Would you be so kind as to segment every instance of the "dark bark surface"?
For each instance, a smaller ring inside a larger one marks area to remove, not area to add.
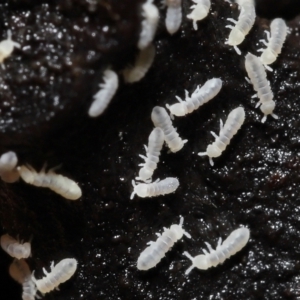
[[[193,30],[191,21],[186,18],[191,2],[183,0],[183,22],[179,32],[171,37],[164,28],[165,9],[160,8],[160,24],[155,38],[156,56],[152,67],[140,82],[127,85],[120,79],[119,89],[106,111],[99,118],[91,119],[86,115],[93,96],[99,89],[104,70],[109,66],[121,75],[121,70],[134,60],[140,30],[142,1],[124,0],[11,1],[0,4],[0,40],[6,39],[6,31],[11,28],[13,40],[21,44],[5,62],[5,70],[0,68],[0,154],[12,150],[18,154],[20,164],[29,163],[39,171],[47,161],[49,168],[62,164],[57,172],[78,181],[84,195],[77,201],[69,201],[49,190],[28,185],[21,181],[11,184],[0,182],[0,213],[1,231],[24,240],[32,238],[32,257],[27,261],[40,279],[43,266],[48,270],[52,260],[57,261],[71,256],[78,260],[78,270],[69,281],[60,286],[61,290],[46,294],[44,300],[115,299],[295,299],[299,293],[300,265],[300,232],[298,200],[300,193],[300,146],[299,137],[300,51],[299,18],[290,19],[298,13],[293,2],[281,1],[270,6],[267,1],[257,1],[258,11],[262,17],[286,16],[292,29],[277,60],[272,66],[275,71],[267,73],[276,103],[275,113],[279,116],[278,121],[269,116],[265,124],[261,123],[262,113],[255,105],[257,101],[252,86],[245,81],[244,56],[249,52],[259,55],[255,50],[262,47],[259,39],[265,38],[264,30],[269,29],[269,20],[258,17],[254,27],[241,45],[241,56],[224,43],[229,34],[227,18],[237,19],[239,13],[238,6],[221,0],[214,0],[208,17],[198,24],[198,31]],[[175,118],[174,123],[181,137],[188,140],[183,149],[174,155],[164,146],[154,178],[177,177],[181,185],[174,194],[146,199],[139,198],[129,199],[132,189],[131,182],[138,174],[142,154],[153,126],[150,116],[153,106],[176,103],[175,94],[183,98],[185,89],[190,92],[213,76],[223,79],[223,87],[217,97],[193,113],[181,118]],[[240,225],[247,226],[251,231],[250,241],[244,249],[221,265],[206,271],[193,270],[187,277],[184,273],[191,263],[182,253],[187,250],[194,256],[200,254],[208,241],[215,249],[219,237],[225,238]],[[180,214],[184,217],[184,227],[192,236],[191,240],[183,237],[154,269],[146,272],[138,271],[136,267],[137,258],[148,242],[157,238],[155,233],[172,224],[178,224]],[[214,140],[209,131],[219,132],[219,118],[225,121],[230,111],[239,106],[244,106],[246,114],[245,123],[220,157],[215,159],[215,167],[210,166],[207,157],[196,156]],[[12,259],[0,250],[0,276],[5,296],[0,299],[21,299],[21,287],[10,279],[7,271]]]

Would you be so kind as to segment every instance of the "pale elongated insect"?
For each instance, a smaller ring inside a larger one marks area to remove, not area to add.
[[[271,90],[269,82],[267,78],[266,72],[260,59],[256,56],[250,53],[248,53],[245,58],[245,66],[246,70],[254,89],[257,93],[258,98],[260,99],[256,106],[257,107],[261,104],[260,108],[264,115],[264,116],[261,120],[263,124],[266,120],[269,113],[273,118],[278,119],[278,115],[272,114],[275,107],[275,103],[273,99],[273,93]]]
[[[145,48],[151,44],[154,38],[156,31],[159,18],[159,12],[157,7],[153,4],[153,0],[147,0],[142,6],[142,15],[144,19],[141,24],[142,28],[139,39],[138,44],[138,48],[141,50]]]
[[[20,260],[15,259],[9,268],[9,273],[12,278],[16,281],[21,284],[23,288],[22,299],[23,300],[35,300],[37,289],[33,281],[32,280],[30,268],[24,259],[20,259]]]
[[[3,68],[4,68],[3,62],[6,58],[10,56],[14,49],[14,47],[19,48],[21,48],[21,45],[18,43],[13,41],[11,37],[12,37],[12,35],[11,30],[8,30],[7,33],[7,39],[0,42],[0,65],[1,63]]]
[[[172,124],[170,117],[167,112],[164,108],[159,106],[155,106],[152,111],[151,116],[152,121],[155,127],[159,127],[163,130],[166,142],[171,151],[174,153],[182,149],[187,140],[182,140],[179,136]]]
[[[171,193],[175,191],[178,187],[179,186],[179,182],[177,178],[169,177],[166,178],[160,181],[159,179],[152,183],[140,183],[136,184],[134,180],[132,180],[132,184],[134,188],[134,190],[131,195],[129,199],[133,199],[134,195],[136,194],[140,197],[144,198],[149,197],[154,197]]]
[[[166,6],[167,4],[167,9],[165,22],[166,26],[168,32],[172,35],[177,32],[180,27],[182,20],[182,9],[181,4],[182,6],[181,0],[165,0]]]
[[[284,42],[285,41],[288,29],[284,20],[280,18],[275,18],[271,23],[270,28],[270,32],[266,31],[268,43],[264,40],[259,40],[264,43],[267,47],[266,49],[260,49],[256,50],[262,52],[262,54],[260,58],[262,62],[265,66],[273,63],[281,52],[282,47]],[[268,68],[269,70],[273,70],[269,67]],[[270,35],[271,32],[271,37]]]
[[[152,44],[140,51],[136,58],[134,65],[134,66],[127,68],[123,70],[123,74],[125,82],[129,83],[133,83],[138,81],[142,79],[146,74],[150,68],[153,62],[155,55],[155,48],[153,44]]]
[[[21,177],[26,183],[34,185],[34,186],[48,188],[65,198],[71,200],[76,200],[82,196],[82,192],[80,188],[77,183],[70,179],[64,176],[55,173],[54,169],[50,169],[46,174],[45,169],[45,165],[42,169],[38,174],[30,165],[24,166],[24,165],[17,168]]]
[[[228,20],[235,24],[235,26],[229,25],[225,26],[228,28],[232,29],[229,36],[228,40],[225,43],[230,45],[234,47],[235,50],[240,56],[241,52],[237,46],[237,45],[241,44],[253,26],[255,21],[256,14],[253,0],[240,0],[238,2],[240,6],[241,12],[237,21],[231,18],[226,19]]]
[[[18,162],[18,159],[15,152],[11,151],[9,151],[1,155],[0,160],[0,176],[2,180],[9,183],[13,183],[19,179],[19,174],[17,170],[16,171],[16,166]]]
[[[137,180],[141,180],[145,182],[147,182],[149,178],[151,178],[155,169],[157,168],[157,164],[159,161],[160,152],[162,148],[164,141],[164,134],[162,130],[158,127],[153,129],[149,137],[148,142],[148,147],[144,144],[146,151],[146,156],[140,155],[139,156],[143,158],[146,162],[138,165],[142,166],[142,167],[139,172],[139,177],[136,177]]]
[[[180,103],[178,103],[171,105],[165,105],[170,110],[171,116],[175,115],[176,116],[183,116],[194,111],[204,104],[206,103],[217,95],[221,89],[222,85],[222,80],[218,78],[214,78],[207,81],[200,89],[199,85],[196,90],[192,94],[190,98],[187,91],[185,89],[185,102],[177,96],[176,97]]]
[[[191,238],[190,234],[185,231],[182,227],[184,219],[182,216],[178,225],[174,224],[169,228],[164,228],[164,232],[161,234],[157,233],[158,239],[154,242],[152,241],[148,242],[149,245],[140,255],[137,262],[137,268],[140,270],[147,270],[156,266],[169,250],[173,247],[174,243],[181,239],[184,235],[189,238]]]
[[[192,269],[196,267],[202,270],[207,270],[208,268],[215,267],[220,264],[221,264],[227,259],[241,250],[246,245],[248,241],[250,236],[250,232],[248,228],[243,227],[233,231],[222,244],[222,238],[219,239],[218,244],[216,250],[212,249],[211,245],[206,242],[206,244],[209,250],[209,254],[204,248],[203,250],[204,254],[197,255],[196,257],[192,257],[186,250],[183,254],[189,258],[192,262],[192,266],[186,270],[185,274],[189,274]]]
[[[88,114],[90,117],[96,117],[102,114],[105,110],[113,97],[114,96],[119,85],[118,76],[114,71],[110,70],[105,70],[104,73],[103,79],[104,83],[102,83],[99,85],[101,89],[93,96],[94,100],[91,105],[89,109]]]
[[[193,20],[193,26],[196,31],[198,28],[197,21],[199,21],[203,19],[208,15],[211,5],[211,1],[209,0],[192,0],[195,4],[190,7],[190,8],[194,10],[188,15],[187,14],[187,18]]]
[[[218,137],[214,132],[211,132],[213,136],[217,139],[211,144],[207,146],[206,152],[199,152],[198,155],[201,156],[205,155],[209,156],[209,161],[212,167],[214,165],[212,158],[220,156],[230,142],[230,141],[240,128],[244,122],[245,118],[245,112],[243,107],[238,107],[231,111],[227,118],[226,123],[225,121],[224,127],[221,119],[220,122],[220,132]]]
[[[31,246],[30,242],[22,243],[21,243],[9,235],[5,234],[1,236],[1,241],[0,241],[2,249],[9,254],[9,255],[18,259],[24,258],[28,258],[31,254]]]
[[[43,271],[46,276],[44,278],[40,279],[36,279],[34,275],[34,271],[32,274],[32,279],[33,281],[36,285],[38,290],[44,294],[49,292],[56,288],[62,283],[70,279],[74,274],[77,268],[77,263],[76,259],[70,258],[69,258],[61,260],[58,264],[57,263],[54,267],[54,262],[52,262],[50,267],[51,271],[49,274],[43,267]]]

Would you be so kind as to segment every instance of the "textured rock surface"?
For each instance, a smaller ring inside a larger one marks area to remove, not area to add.
[[[14,51],[12,56],[5,61],[5,70],[0,69],[0,153],[10,150],[16,151],[22,163],[30,163],[38,170],[47,160],[49,167],[62,164],[58,172],[76,180],[82,188],[84,196],[77,202],[67,201],[51,191],[30,186],[21,181],[14,184],[0,183],[0,219],[3,232],[27,240],[32,236],[32,257],[27,261],[38,277],[42,275],[42,268],[67,257],[75,257],[79,261],[78,271],[70,281],[61,286],[61,290],[46,295],[44,299],[195,299],[295,299],[300,277],[299,254],[300,232],[298,200],[300,193],[299,170],[300,166],[299,119],[300,109],[297,101],[300,93],[299,80],[300,56],[299,17],[288,22],[292,30],[268,78],[275,96],[277,121],[269,117],[265,124],[261,124],[262,113],[255,106],[257,99],[251,99],[253,88],[245,80],[244,55],[249,51],[255,54],[269,24],[268,20],[258,18],[253,29],[240,47],[243,53],[240,57],[224,43],[229,33],[226,17],[238,18],[238,7],[221,0],[214,1],[209,16],[198,24],[199,30],[195,32],[190,21],[185,18],[179,32],[170,38],[164,27],[164,10],[160,9],[161,19],[155,42],[156,56],[153,66],[142,81],[126,86],[121,79],[119,90],[105,113],[97,119],[87,118],[87,111],[102,77],[102,72],[109,64],[118,72],[134,59],[141,21],[140,8],[141,1],[126,0],[121,1],[6,1],[0,5],[0,33],[2,39],[6,38],[6,29],[11,28],[14,39],[22,45],[22,49]],[[152,107],[176,102],[175,95],[184,96],[184,89],[191,91],[211,77],[223,78],[223,88],[217,97],[197,111],[183,118],[176,118],[174,124],[182,137],[189,141],[177,154],[171,154],[164,148],[159,165],[153,178],[178,177],[181,185],[175,194],[151,199],[129,198],[132,189],[131,181],[138,173],[141,153],[153,126],[150,117]],[[250,242],[243,250],[222,265],[204,272],[193,270],[187,278],[183,273],[191,263],[181,253],[188,250],[193,256],[199,254],[207,241],[215,247],[220,236],[224,239],[241,224],[249,227],[251,232]],[[179,221],[179,214],[185,217],[184,228],[193,236],[192,240],[184,239],[177,243],[157,267],[147,272],[136,271],[136,260],[148,241],[156,239],[155,233]],[[198,157],[196,153],[204,150],[214,140],[209,131],[218,131],[220,118],[225,119],[231,110],[240,105],[246,109],[246,122],[221,157],[216,160],[213,168],[209,165],[207,157]],[[21,288],[9,279],[7,271],[11,258],[0,252],[0,274],[7,299],[20,299]],[[190,2],[183,1],[183,14],[189,13]],[[263,14],[267,4],[259,1],[258,6]]]

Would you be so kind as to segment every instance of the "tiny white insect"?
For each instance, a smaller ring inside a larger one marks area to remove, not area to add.
[[[11,37],[12,37],[12,35],[11,30],[8,30],[7,33],[7,39],[0,42],[0,65],[1,63],[3,68],[4,68],[3,62],[6,58],[10,56],[14,49],[14,47],[19,48],[22,46],[18,43],[13,41]]]
[[[245,66],[246,70],[254,89],[257,93],[258,98],[260,99],[256,106],[257,107],[261,105],[260,109],[264,113],[264,117],[261,119],[263,124],[266,120],[269,113],[273,118],[278,119],[278,115],[272,114],[275,107],[275,103],[273,99],[273,93],[271,90],[269,81],[267,79],[267,75],[264,67],[261,60],[256,56],[250,53],[248,53],[245,58]]]
[[[43,267],[43,271],[46,276],[44,278],[40,279],[36,279],[34,275],[34,271],[32,274],[32,279],[33,281],[36,285],[38,290],[44,294],[49,292],[56,288],[62,283],[66,281],[71,278],[74,274],[77,268],[77,263],[76,259],[70,258],[69,258],[61,260],[58,264],[57,263],[54,267],[54,262],[51,263],[50,269],[51,269],[50,273],[48,273]]]
[[[243,227],[233,231],[222,244],[222,238],[219,239],[218,244],[216,250],[212,249],[211,245],[206,242],[206,244],[210,252],[208,253],[204,248],[203,250],[204,254],[197,255],[196,257],[192,257],[186,250],[183,254],[189,258],[192,262],[192,266],[186,270],[185,274],[189,274],[191,270],[195,267],[202,270],[207,270],[208,268],[215,267],[219,264],[221,264],[227,259],[238,252],[246,245],[248,241],[250,236],[250,232],[248,228]]]
[[[23,300],[35,300],[37,289],[33,281],[32,280],[30,268],[24,259],[20,259],[20,260],[15,259],[9,268],[9,273],[12,278],[16,281],[21,284],[23,288],[22,299]]]
[[[111,100],[115,94],[119,84],[117,75],[114,71],[110,70],[105,70],[104,73],[103,79],[104,83],[102,83],[99,85],[101,89],[93,96],[94,100],[91,105],[89,109],[88,113],[90,117],[96,117],[102,114],[107,107]]]
[[[146,156],[140,155],[139,156],[143,158],[146,162],[138,165],[142,166],[142,167],[139,172],[139,177],[136,177],[137,180],[141,180],[145,182],[150,182],[152,181],[148,179],[152,177],[154,171],[157,167],[157,164],[159,161],[160,152],[162,148],[164,141],[164,134],[162,130],[158,127],[153,129],[149,137],[148,142],[148,147],[144,145],[147,153]]]
[[[197,21],[199,21],[203,19],[208,15],[211,5],[211,1],[209,0],[192,0],[195,4],[190,7],[190,8],[194,10],[186,17],[192,20],[193,20],[193,26],[196,31],[198,28]]]
[[[147,0],[142,6],[142,14],[144,19],[141,24],[142,28],[139,39],[138,44],[138,48],[141,50],[147,47],[153,40],[156,32],[159,16],[159,12],[157,7],[153,4],[153,0]]]
[[[148,197],[154,197],[171,193],[175,191],[178,187],[179,186],[179,182],[177,178],[169,177],[166,178],[160,181],[159,180],[159,179],[152,183],[140,183],[136,184],[134,180],[132,180],[132,184],[134,188],[134,190],[129,198],[132,199],[136,193],[138,196],[143,198]]]
[[[182,149],[187,140],[182,140],[179,136],[172,124],[170,117],[167,112],[164,108],[159,106],[155,106],[152,111],[151,116],[152,121],[155,127],[159,127],[163,130],[165,139],[166,142],[171,151],[174,153]]]
[[[137,268],[140,270],[147,270],[156,266],[169,250],[173,247],[174,243],[181,239],[184,235],[189,238],[191,238],[190,234],[185,231],[182,227],[184,219],[182,216],[178,225],[174,224],[169,228],[164,228],[164,232],[161,234],[157,233],[158,238],[155,242],[151,241],[146,244],[150,244],[140,255],[137,262]]]
[[[13,183],[19,179],[19,174],[17,170],[16,171],[16,166],[18,162],[18,159],[15,152],[11,151],[9,151],[1,155],[0,160],[0,176],[2,180],[9,183]]]
[[[254,25],[256,15],[255,10],[255,8],[253,0],[241,0],[236,2],[240,5],[241,12],[237,21],[231,18],[226,19],[228,20],[235,24],[235,26],[229,25],[225,26],[228,28],[232,29],[229,36],[228,40],[225,43],[230,45],[234,47],[235,50],[240,56],[241,52],[237,46],[238,45],[242,43],[246,36]]]
[[[225,121],[224,127],[221,119],[220,122],[220,132],[218,137],[214,132],[211,132],[213,136],[217,139],[211,144],[207,146],[206,152],[199,152],[198,155],[201,156],[205,155],[209,156],[209,161],[212,167],[214,164],[212,158],[220,156],[221,154],[226,148],[232,138],[237,132],[240,128],[244,122],[245,118],[245,112],[243,107],[238,107],[231,111],[227,118],[226,123]]]
[[[261,59],[262,63],[263,63],[267,69],[272,70],[271,68],[266,66],[273,63],[281,52],[282,47],[284,42],[285,41],[288,29],[284,20],[280,18],[275,18],[271,23],[270,28],[270,32],[266,31],[268,43],[264,40],[259,40],[264,43],[267,47],[266,49],[260,49],[256,50],[262,52]],[[271,35],[270,37],[270,33],[271,31]]]
[[[222,80],[218,78],[214,78],[207,81],[200,89],[199,85],[196,90],[192,94],[190,98],[187,91],[185,89],[185,102],[177,96],[176,97],[180,103],[178,103],[171,105],[167,104],[166,107],[170,110],[171,116],[175,115],[176,116],[183,116],[194,111],[204,104],[206,103],[217,95],[221,89],[222,85]]]
[[[181,24],[182,20],[182,13],[181,0],[165,0],[166,6],[167,4],[167,9],[165,22],[166,26],[168,32],[172,35],[177,32]]]
[[[64,176],[55,173],[53,170],[57,168],[50,169],[46,174],[45,169],[45,165],[42,169],[38,174],[30,165],[24,166],[24,165],[17,168],[21,177],[26,183],[31,184],[38,187],[43,187],[48,188],[65,198],[71,200],[76,200],[82,196],[82,192],[80,188],[77,183],[70,179]]]
[[[14,257],[18,259],[24,258],[28,258],[31,254],[31,246],[30,242],[22,243],[21,243],[9,235],[5,234],[1,236],[1,241],[0,241],[2,249],[6,252],[12,257]]]
[[[125,82],[129,83],[133,83],[138,81],[142,79],[146,74],[150,68],[153,62],[155,55],[155,48],[152,44],[140,51],[136,58],[134,65],[123,70],[123,74]]]

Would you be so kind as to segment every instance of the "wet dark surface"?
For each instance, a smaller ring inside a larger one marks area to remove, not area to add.
[[[0,153],[10,150],[16,151],[21,163],[29,163],[39,170],[46,161],[50,167],[62,164],[58,172],[77,181],[82,188],[83,196],[79,201],[68,201],[49,190],[30,186],[21,181],[13,184],[0,183],[0,219],[3,232],[27,240],[32,236],[32,257],[27,261],[40,279],[43,268],[49,270],[50,262],[73,256],[78,260],[78,269],[74,277],[61,286],[61,290],[48,293],[44,299],[262,299],[295,299],[300,291],[300,236],[298,198],[300,194],[299,88],[300,49],[299,18],[289,22],[292,33],[288,35],[281,54],[273,65],[274,72],[268,74],[276,103],[275,113],[279,116],[278,121],[269,116],[265,124],[261,124],[262,112],[254,107],[258,99],[251,99],[253,88],[245,81],[244,56],[249,51],[255,55],[270,21],[258,18],[253,29],[241,46],[242,57],[224,43],[229,33],[227,17],[237,18],[239,14],[237,7],[222,0],[214,0],[208,18],[198,23],[199,30],[195,32],[186,16],[178,33],[170,38],[164,27],[164,10],[160,8],[161,18],[155,41],[156,55],[153,66],[143,80],[131,85],[125,85],[122,79],[116,95],[103,115],[95,119],[88,118],[87,111],[101,80],[103,70],[109,65],[118,72],[134,58],[140,27],[140,1],[76,1],[10,1],[0,5],[0,39],[6,38],[6,32],[10,27],[14,39],[22,45],[22,50],[16,50],[5,62],[5,70],[0,69],[0,107],[1,111],[0,134]],[[174,124],[181,137],[188,140],[183,149],[174,155],[164,146],[154,178],[177,177],[181,185],[174,194],[153,198],[128,200],[132,191],[131,181],[138,174],[143,148],[153,127],[150,117],[153,106],[176,102],[175,95],[184,97],[184,88],[191,92],[213,76],[223,79],[223,88],[216,98],[186,117],[176,118]],[[187,277],[184,273],[191,263],[182,253],[187,250],[194,256],[200,254],[206,240],[215,248],[219,237],[225,238],[240,225],[248,226],[251,233],[250,241],[244,249],[221,265],[206,271],[193,270]],[[185,218],[184,227],[192,236],[191,240],[184,238],[178,242],[160,263],[150,271],[144,272],[136,270],[136,260],[148,241],[157,239],[155,233],[178,222],[181,214]],[[219,131],[219,118],[225,120],[230,111],[240,105],[245,108],[246,118],[244,125],[212,168],[207,157],[196,156],[214,140],[209,131]],[[12,258],[0,252],[0,277],[6,295],[0,299],[20,299],[21,288],[6,274]],[[189,12],[190,2],[183,1],[184,16]]]

